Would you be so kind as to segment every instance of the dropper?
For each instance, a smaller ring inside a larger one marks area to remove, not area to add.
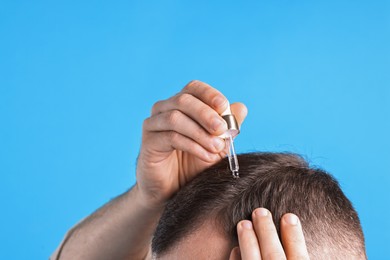
[[[228,102],[228,108],[221,114],[222,118],[226,121],[228,128],[228,129],[224,134],[219,137],[221,137],[225,139],[226,145],[228,148],[228,153],[227,155],[229,163],[229,166],[233,176],[233,178],[239,178],[239,166],[237,156],[235,150],[234,143],[233,141],[234,137],[238,135],[240,131],[236,120],[230,109],[230,105]]]

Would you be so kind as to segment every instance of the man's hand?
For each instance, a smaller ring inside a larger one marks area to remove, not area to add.
[[[206,168],[219,161],[226,152],[223,139],[217,137],[227,130],[226,124],[220,115],[228,107],[228,101],[220,92],[205,83],[198,81],[191,81],[182,91],[169,99],[158,102],[153,106],[151,116],[144,121],[141,148],[137,166],[137,188],[143,201],[150,207],[163,206],[169,198],[197,174]],[[246,116],[248,110],[242,103],[231,104],[231,109],[240,126]]]
[[[275,226],[273,222],[271,213],[267,209],[259,208],[252,213],[252,222],[248,220],[243,220],[238,223],[237,228],[239,243],[239,248],[237,247],[233,249],[230,256],[230,260],[235,260],[239,259],[246,260],[250,259],[251,260],[261,259],[265,260],[272,259],[309,259],[304,237],[299,219],[296,215],[289,213],[284,215],[281,220],[281,235],[282,245],[279,239]]]
[[[107,259],[147,259],[151,256],[150,251],[150,245],[153,234],[164,206],[167,200],[198,173],[220,160],[224,152],[224,142],[219,137],[226,129],[226,125],[220,115],[228,106],[227,99],[218,91],[206,84],[198,81],[192,81],[178,94],[166,100],[158,102],[153,107],[151,117],[144,121],[142,143],[137,166],[137,184],[131,189],[105,205],[72,229],[57,253],[53,255],[53,259]],[[238,103],[231,106],[231,110],[240,125],[247,114],[246,106]]]

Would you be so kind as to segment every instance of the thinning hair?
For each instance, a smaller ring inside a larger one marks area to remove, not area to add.
[[[304,159],[296,154],[286,153],[250,153],[239,155],[240,169],[240,178],[234,179],[231,175],[226,159],[205,170],[177,193],[167,204],[155,232],[152,243],[152,251],[154,255],[161,255],[168,252],[175,245],[199,227],[206,220],[212,219],[217,222],[217,227],[229,237],[233,243],[237,243],[236,224],[243,219],[251,220],[252,211],[259,207],[270,209],[280,238],[280,220],[284,213],[294,213],[299,217],[302,224],[308,250],[311,257],[317,259],[325,258],[332,259],[345,258],[349,256],[366,257],[363,233],[358,216],[351,203],[342,191],[338,183],[331,175],[320,169],[310,167]]]

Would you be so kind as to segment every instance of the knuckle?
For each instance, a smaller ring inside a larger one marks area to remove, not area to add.
[[[150,118],[146,118],[143,122],[142,126],[143,130],[147,129],[149,124]]]
[[[168,123],[168,124],[172,125],[176,125],[178,122],[181,116],[181,115],[180,111],[176,110],[174,110],[170,111],[167,115],[167,119],[166,119]]]
[[[191,98],[191,95],[189,94],[184,93],[177,95],[175,99],[175,102],[178,107],[182,107],[186,105],[188,105],[189,102]]]
[[[181,114],[178,110],[174,110],[170,112],[169,112],[167,116],[167,120],[168,124],[172,125],[176,125],[178,122],[181,116]]]
[[[198,80],[191,80],[184,88],[184,90],[188,91],[195,87],[197,87],[200,83],[200,81]]]
[[[224,97],[221,92],[220,92],[216,89],[209,85],[208,86],[205,90],[205,95],[212,100],[212,99],[217,97],[218,96]]]
[[[213,101],[218,98],[221,97],[219,98],[223,98],[225,97],[221,94],[213,90],[209,90],[209,93],[207,93],[210,100]]]
[[[161,105],[163,101],[156,101],[158,102],[154,103],[151,110],[152,114],[154,114],[158,112]]]

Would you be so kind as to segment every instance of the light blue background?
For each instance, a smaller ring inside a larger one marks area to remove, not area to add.
[[[136,157],[140,146],[141,126],[155,101],[167,98],[177,92],[191,79],[201,79],[219,89],[232,101],[241,101],[247,104],[250,113],[235,144],[239,152],[260,151],[290,151],[302,153],[315,165],[319,165],[335,175],[359,212],[366,238],[368,254],[371,259],[382,259],[387,255],[390,238],[389,206],[390,188],[390,6],[389,1],[262,1],[132,1],[2,1],[0,5],[0,155],[1,189],[0,259],[46,259],[60,242],[66,231],[79,220],[127,189],[134,183]]]

